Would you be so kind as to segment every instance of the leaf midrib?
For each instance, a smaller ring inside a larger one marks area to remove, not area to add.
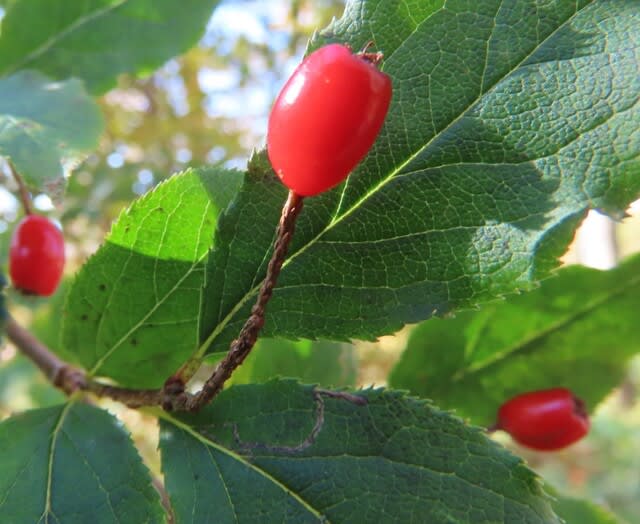
[[[526,352],[540,340],[571,325],[574,321],[578,321],[585,316],[606,305],[611,301],[622,295],[632,292],[634,288],[640,286],[640,275],[622,285],[614,289],[614,291],[588,303],[583,307],[576,310],[572,310],[572,314],[565,317],[559,321],[550,325],[541,331],[535,333],[530,337],[519,341],[502,351],[494,357],[484,360],[481,364],[458,371],[452,378],[453,381],[459,381],[471,375],[486,371],[486,369],[499,364],[506,359]]]
[[[516,71],[542,46],[580,13],[582,9],[577,10],[537,45],[506,73],[502,77],[497,77],[494,83],[485,91],[480,91],[477,97],[455,118],[442,129],[434,134],[432,138],[391,172],[387,177],[383,179],[340,215],[340,207],[344,194],[339,199],[339,205],[334,216],[324,229],[313,238],[288,257],[282,265],[282,271],[297,258],[303,254],[323,236],[334,228],[338,224],[347,218],[383,187],[395,178],[397,174],[410,164],[444,133],[464,117],[480,100],[484,96],[491,91],[506,78]],[[206,354],[208,349],[236,315],[245,305],[251,299],[257,294],[261,285],[261,281],[243,295],[225,317],[220,321],[201,345],[191,360],[201,360]],[[417,26],[414,32],[433,15],[430,15]],[[485,71],[483,72],[481,89],[484,84],[484,77]],[[489,45],[485,49],[486,57],[489,52]],[[591,2],[581,8],[585,9],[592,4]],[[349,177],[345,183],[349,183]],[[447,8],[444,5],[441,9]],[[390,56],[394,55],[395,51]]]
[[[51,445],[49,451],[48,463],[47,480],[45,503],[45,507],[41,516],[38,522],[42,521],[43,516],[46,519],[44,523],[48,523],[50,514],[54,515],[51,504],[52,486],[53,466],[55,450],[58,436],[68,412],[73,405],[75,401],[71,400],[63,407],[52,432]]]
[[[4,74],[9,75],[20,69],[23,69],[25,65],[42,56],[56,44],[61,41],[73,32],[103,15],[107,14],[128,2],[130,0],[119,0],[119,1],[104,8],[95,11],[83,17],[77,19],[61,31],[53,35],[29,53],[21,60],[5,70]]]
[[[245,459],[245,458],[229,449],[205,437],[199,433],[193,428],[187,424],[172,416],[163,410],[154,410],[153,413],[163,420],[175,426],[205,446],[206,449],[213,448],[223,454],[247,467],[276,485],[286,494],[294,498],[303,507],[322,522],[329,524],[329,522],[324,515],[314,508],[300,496],[274,477]]]

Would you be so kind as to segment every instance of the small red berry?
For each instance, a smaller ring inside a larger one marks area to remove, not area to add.
[[[579,440],[586,435],[589,430],[590,424],[587,412],[583,401],[575,396],[567,388],[554,388],[552,389],[530,392],[516,396],[503,404],[498,411],[498,418],[495,428],[504,430],[511,435],[514,440],[523,445],[538,450],[557,450],[568,446]]]
[[[345,45],[331,44],[317,50],[308,56],[296,69],[278,96],[269,117],[267,140],[267,151],[274,170],[286,186],[301,196],[312,196],[330,189],[344,180],[371,148],[383,124],[392,96],[391,79],[379,70],[367,54],[355,54]]]
[[[64,249],[64,240],[60,229],[45,217],[38,215],[28,215],[20,221],[14,232],[11,240],[9,258],[9,271],[14,287],[26,293],[47,296],[53,294],[59,284],[63,271],[65,258]]]

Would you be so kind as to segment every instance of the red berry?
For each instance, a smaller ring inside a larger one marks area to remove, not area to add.
[[[308,56],[296,69],[278,96],[271,112],[268,125],[267,148],[269,158],[275,171],[287,187],[302,196],[311,196],[325,191],[342,182],[371,148],[382,126],[390,103],[392,91],[390,78],[379,70],[366,54],[354,54],[345,45],[331,44],[317,50]]]
[[[62,275],[65,257],[64,252],[64,241],[61,231],[50,221],[45,217],[37,215],[29,215],[21,220],[14,232],[11,240],[9,258],[9,271],[14,287],[26,293],[47,296],[53,294],[57,287]]]
[[[587,412],[583,401],[573,395],[570,390],[563,388],[554,388],[546,390],[530,392],[518,395],[505,403],[499,408],[496,429],[501,429],[509,433],[516,441],[525,446],[539,450],[557,450],[565,447],[579,440],[587,434],[590,424]]]

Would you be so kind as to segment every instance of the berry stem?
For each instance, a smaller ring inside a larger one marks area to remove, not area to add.
[[[26,215],[30,215],[33,214],[33,210],[31,198],[30,194],[24,182],[13,165],[11,161],[7,161],[8,168],[16,183],[18,187],[20,196],[20,200]]]
[[[165,400],[162,406],[168,410],[178,410],[197,411],[212,400],[222,389],[224,384],[230,377],[236,368],[241,365],[252,349],[265,322],[265,308],[273,293],[277,280],[288,250],[289,244],[294,232],[296,220],[303,206],[303,197],[294,192],[290,191],[282,212],[276,235],[273,253],[269,262],[266,275],[259,292],[258,297],[249,317],[242,328],[237,338],[231,344],[227,355],[219,362],[214,371],[198,393],[191,395],[187,393],[174,382],[170,382],[165,385]],[[170,386],[174,391],[167,391]]]

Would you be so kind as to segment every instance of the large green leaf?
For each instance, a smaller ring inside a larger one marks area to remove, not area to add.
[[[392,372],[389,382],[395,387],[409,389],[412,393],[432,399],[444,407],[451,408],[481,424],[491,425],[499,404],[521,392],[558,386],[570,387],[593,408],[623,379],[628,359],[640,350],[640,327],[637,316],[640,306],[640,256],[635,256],[616,269],[605,272],[578,266],[572,266],[559,270],[556,277],[543,282],[539,289],[519,296],[510,296],[505,302],[489,305],[477,312],[463,312],[453,319],[432,319],[421,324],[412,333],[401,359]]]
[[[574,2],[522,0],[506,4],[500,1],[402,2],[356,0],[349,3],[343,17],[320,35],[314,47],[330,40],[346,41],[356,50],[372,39],[385,54],[383,70],[393,78],[394,94],[386,124],[372,152],[343,185],[325,195],[306,200],[289,257],[268,310],[265,332],[268,336],[367,340],[396,330],[402,325],[480,303],[519,289],[528,289],[554,266],[586,211],[595,206],[617,215],[640,193],[640,13],[635,2],[623,0]],[[285,191],[261,160],[254,160],[232,209],[219,223],[217,246],[209,260],[201,323],[202,348],[198,355],[224,350],[247,318],[264,271]]]
[[[217,0],[185,0],[178,2],[171,0],[93,0],[80,2],[64,0],[18,0],[10,5],[2,24],[0,36],[0,74],[10,74],[22,69],[37,69],[57,79],[76,77],[82,78],[92,93],[101,93],[115,84],[117,75],[126,72],[148,74],[170,58],[183,52],[196,43],[203,32]],[[30,28],[26,32],[25,23]]]
[[[237,189],[241,179],[238,172],[218,169],[191,170],[171,178],[137,201],[121,215],[101,248],[83,267],[74,282],[68,295],[62,330],[62,354],[81,365],[93,375],[106,375],[122,384],[138,387],[157,387],[194,352],[198,345],[198,317],[204,278],[204,263],[210,247],[218,214],[225,208]]]
[[[103,128],[103,120],[98,106],[87,94],[79,80],[55,82],[35,71],[24,71],[5,78],[0,78],[0,155],[8,157],[28,184],[42,190],[53,190],[63,182],[63,176],[96,147]]]
[[[466,426],[458,419],[417,400],[390,391],[370,390],[356,392],[360,402],[289,381],[275,381],[262,385],[235,386],[223,392],[213,404],[197,415],[173,418],[165,414],[161,424],[160,445],[165,482],[178,523],[321,522],[391,522],[468,523],[489,522],[547,523],[558,522],[536,476],[518,459],[485,437],[479,429]]]
[[[66,524],[149,523],[163,523],[162,509],[157,492],[152,487],[149,472],[143,464],[129,437],[115,419],[105,411],[84,404],[72,403],[28,412],[0,422],[0,522],[15,524],[54,523]]]
[[[305,383],[316,383],[325,386],[355,386],[357,374],[357,363],[354,346],[350,344],[307,340],[294,341],[279,339],[260,339],[241,367],[234,372],[232,379],[234,384],[265,382],[275,377],[294,377]]]

